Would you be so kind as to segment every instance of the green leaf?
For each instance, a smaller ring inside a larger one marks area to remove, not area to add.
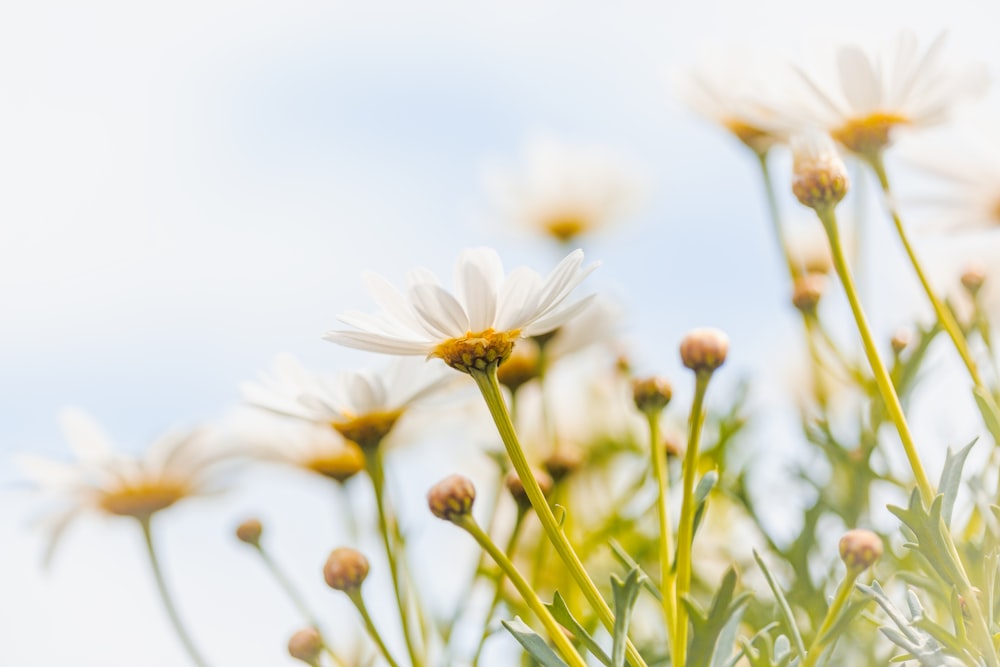
[[[983,417],[984,422],[994,439],[995,443],[1000,444],[1000,410],[992,396],[988,391],[978,387],[974,387],[973,392],[978,407]]]
[[[642,576],[640,577],[643,587],[654,596],[657,600],[662,602],[662,593],[652,581],[648,575],[640,566],[624,549],[616,540],[610,540],[609,545],[615,558],[627,569],[638,569]]]
[[[546,641],[536,633],[516,616],[512,621],[501,621],[503,625],[532,657],[543,667],[569,667],[555,653],[549,646]]]
[[[549,609],[556,621],[571,631],[576,639],[580,641],[587,649],[593,655],[604,665],[611,666],[611,659],[594,639],[580,624],[572,615],[562,596],[557,590],[554,595],[553,602],[545,606]]]
[[[720,639],[729,627],[734,618],[737,626],[749,596],[745,593],[734,597],[737,578],[735,568],[730,568],[726,573],[707,613],[702,610],[691,598],[685,596],[681,601],[688,608],[689,617],[693,630],[690,642],[686,667],[709,667],[716,664],[724,664],[731,655],[732,640],[722,649],[723,655],[715,657],[721,646]],[[731,634],[735,636],[735,626]]]
[[[977,437],[955,454],[948,448],[939,485],[939,492],[943,495],[942,508],[942,517],[946,525],[950,525],[952,513],[962,477],[962,470],[968,455],[978,439]]]
[[[958,586],[964,578],[952,556],[947,543],[946,534],[947,528],[942,517],[942,508],[943,496],[939,495],[934,498],[929,509],[925,509],[918,489],[913,489],[907,509],[891,505],[887,507],[913,534],[914,540],[904,545],[922,558],[928,565],[931,571],[935,573],[949,586]]]
[[[800,633],[792,613],[791,608],[782,590],[778,585],[774,577],[757,551],[753,549],[753,557],[763,573],[779,607],[781,618],[787,632],[791,635],[795,648],[800,660],[805,660],[806,650]]]
[[[634,606],[639,594],[641,574],[638,568],[633,568],[623,581],[613,574],[611,578],[615,609],[615,620],[613,630],[613,641],[611,667],[624,667],[628,628]]]
[[[707,506],[707,500],[708,496],[718,481],[719,476],[717,471],[711,470],[700,479],[694,491],[695,509],[693,521],[693,527],[692,538],[694,537],[701,522],[705,510]]]

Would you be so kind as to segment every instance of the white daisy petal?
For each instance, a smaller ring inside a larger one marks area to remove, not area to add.
[[[468,314],[469,330],[478,332],[492,327],[496,318],[497,294],[504,275],[502,263],[498,254],[491,249],[485,248],[482,252],[466,251],[461,255],[457,264],[455,280],[457,297]]]
[[[520,328],[517,324],[527,320],[535,314],[539,308],[539,298],[541,293],[542,281],[540,276],[535,272],[524,267],[520,267],[509,274],[503,284],[499,297],[500,306],[496,318],[496,329],[502,331]]]
[[[411,288],[410,293],[415,310],[426,324],[433,328],[434,332],[446,338],[462,336],[469,330],[469,319],[460,303],[449,293],[440,286],[425,283],[416,285]]]
[[[110,457],[112,450],[109,440],[103,430],[89,414],[77,408],[66,408],[59,415],[60,424],[67,440],[79,458],[86,461],[101,461]]]
[[[396,338],[376,333],[361,331],[332,331],[324,334],[323,339],[332,342],[351,348],[392,354],[409,355],[422,355],[431,353],[435,345],[431,342],[420,340],[408,340]]]
[[[597,295],[590,295],[583,299],[568,306],[551,310],[548,314],[536,320],[522,331],[524,336],[534,336],[549,332],[561,326],[586,309],[592,300]]]
[[[856,112],[873,111],[879,102],[880,90],[880,84],[878,75],[865,53],[857,47],[847,47],[840,50],[837,60],[840,77],[840,82],[847,100]]]

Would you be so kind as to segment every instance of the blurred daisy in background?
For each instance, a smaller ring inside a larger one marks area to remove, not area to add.
[[[787,115],[778,111],[781,91],[791,76],[791,69],[784,63],[749,49],[726,48],[707,51],[701,56],[699,65],[690,69],[674,72],[671,77],[674,89],[685,104],[699,114],[723,127],[758,155],[765,155],[774,145],[786,143],[796,128],[796,123]]]
[[[485,186],[495,211],[494,216],[503,226],[511,226],[548,236],[564,244],[574,243],[578,238],[600,230],[622,220],[635,209],[642,195],[642,184],[635,169],[614,153],[598,147],[562,144],[550,138],[539,138],[527,143],[520,165],[504,167],[494,165],[487,168],[484,175]]]
[[[826,76],[799,70],[806,89],[801,97],[803,121],[823,127],[848,150],[867,159],[877,155],[894,140],[896,128],[924,128],[945,122],[956,103],[983,94],[989,81],[984,65],[952,66],[945,62],[943,52],[946,34],[942,33],[924,50],[919,47],[915,35],[904,30],[887,47],[885,52],[875,53],[853,45],[840,47],[836,55],[836,75],[829,71]]]
[[[198,430],[165,434],[153,442],[142,456],[134,457],[114,452],[110,440],[93,418],[79,409],[66,409],[59,418],[67,440],[79,459],[74,463],[65,463],[28,455],[19,456],[18,463],[25,477],[54,502],[56,507],[43,522],[49,533],[45,561],[50,560],[65,529],[86,512],[108,515],[131,517],[147,524],[153,515],[185,499],[219,493],[219,488],[210,473],[230,455],[208,431]]]
[[[273,374],[264,376],[259,383],[246,382],[242,386],[243,395],[249,404],[272,412],[301,420],[331,427],[344,437],[362,446],[375,445],[385,437],[407,410],[454,385],[457,379],[444,365],[436,362],[429,364],[420,359],[406,358],[393,360],[384,371],[360,370],[342,372],[334,376],[325,376],[308,372],[292,355],[282,354],[276,359]]]

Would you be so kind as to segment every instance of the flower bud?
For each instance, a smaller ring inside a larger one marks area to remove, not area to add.
[[[333,589],[348,592],[358,589],[366,578],[369,570],[369,565],[365,556],[356,550],[348,547],[341,547],[332,551],[324,565],[323,572],[326,583]]]
[[[805,314],[811,314],[815,312],[826,286],[826,276],[815,273],[807,273],[796,278],[793,289],[792,302],[796,309]]]
[[[504,481],[508,490],[521,509],[525,510],[531,508],[531,504],[523,483],[515,470],[511,470],[506,476]],[[531,470],[535,480],[542,492],[546,497],[550,494],[554,485],[552,477],[546,472],[532,468]]]
[[[686,367],[697,372],[712,372],[722,365],[726,359],[729,343],[728,336],[720,330],[711,328],[701,328],[690,331],[683,339],[680,348],[681,360]]]
[[[466,477],[457,474],[453,474],[440,481],[429,490],[427,497],[429,507],[433,515],[446,521],[454,521],[456,518],[470,514],[475,498],[476,492],[473,483]]]
[[[583,456],[579,449],[574,446],[562,445],[556,447],[555,451],[543,462],[543,466],[556,484],[579,468],[583,462]]]
[[[683,454],[683,446],[681,442],[677,437],[668,435],[663,440],[663,446],[666,452],[668,459],[673,458],[680,458]]]
[[[322,638],[317,629],[312,627],[308,627],[297,631],[291,637],[288,642],[288,651],[290,656],[307,664],[312,665],[318,665],[320,656],[324,646]]]
[[[642,412],[651,412],[656,413],[662,410],[669,402],[672,396],[672,387],[665,379],[655,377],[633,379],[632,384],[633,399],[637,408]]]
[[[975,262],[966,267],[961,276],[961,283],[971,296],[975,296],[981,288],[986,278],[986,269],[981,263]]]
[[[839,543],[839,550],[841,558],[849,571],[861,572],[872,566],[881,556],[883,552],[883,544],[879,536],[870,530],[862,529],[852,529],[843,535]]]
[[[834,207],[848,193],[849,181],[845,164],[837,152],[831,139],[826,134],[811,134],[794,137],[791,143],[793,155],[793,176],[792,191],[803,205],[818,210]]]
[[[259,546],[259,542],[262,532],[262,524],[258,519],[252,518],[244,521],[237,526],[235,533],[237,538],[241,541],[247,544],[255,547]]]
[[[899,329],[893,336],[891,340],[891,345],[893,352],[897,355],[901,354],[911,343],[912,336],[909,330],[905,329]]]

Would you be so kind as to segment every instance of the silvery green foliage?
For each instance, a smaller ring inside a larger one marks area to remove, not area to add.
[[[978,667],[984,663],[969,656],[967,652],[956,646],[964,655],[964,660],[948,654],[927,628],[934,627],[940,630],[940,626],[936,626],[927,622],[922,605],[912,590],[907,589],[906,593],[907,615],[898,610],[876,580],[871,586],[857,584],[858,590],[875,601],[881,607],[894,625],[882,625],[879,629],[885,637],[908,653],[908,657],[922,667]]]

